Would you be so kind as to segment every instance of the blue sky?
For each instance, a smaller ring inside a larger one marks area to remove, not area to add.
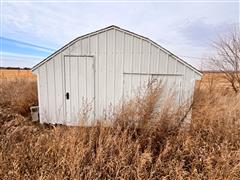
[[[1,39],[2,44],[1,53],[2,53],[1,66],[31,67],[73,39],[84,34],[100,29],[113,24],[145,36],[153,40],[191,64],[199,68],[206,57],[213,52],[211,45],[211,41],[215,40],[222,34],[226,33],[235,26],[239,26],[239,2],[177,2],[177,1],[169,3],[163,2],[135,2],[113,3],[93,2],[89,3],[81,2],[54,2],[50,3],[42,2],[4,2],[3,0],[1,14]]]

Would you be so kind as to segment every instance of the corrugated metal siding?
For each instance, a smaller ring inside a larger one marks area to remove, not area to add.
[[[65,49],[49,61],[38,68],[36,72],[39,78],[39,92],[41,120],[43,122],[47,121],[47,119],[53,123],[63,123],[66,119],[66,102],[65,98],[66,86],[64,60],[64,55],[93,55],[95,60],[95,112],[97,118],[102,116],[104,111],[108,111],[113,106],[120,103],[123,99],[123,95],[130,96],[134,93],[132,90],[137,88],[153,75],[163,76],[171,81],[177,81],[181,99],[187,99],[193,92],[194,80],[200,78],[200,75],[198,74],[171,55],[168,54],[156,45],[145,39],[117,29],[111,29],[78,40],[69,47]],[[88,80],[86,76],[86,79],[79,80],[78,84],[74,89],[81,91],[80,82]],[[74,67],[78,68],[79,73],[84,70],[82,66],[78,66],[76,61]],[[169,73],[171,77],[166,76]],[[182,78],[178,78],[180,74]]]
[[[38,93],[39,97],[37,98],[41,99],[39,101],[40,104],[39,105],[39,108],[40,106],[39,111],[41,119],[41,123],[42,122],[46,121],[47,118],[46,115],[48,111],[48,96],[47,81],[46,68],[46,64],[45,64],[41,66],[42,67],[38,69],[38,77],[37,75],[38,79],[39,83],[38,82],[40,89],[39,87],[39,91]]]
[[[61,54],[56,56],[55,56],[54,60],[54,64],[55,82],[54,80],[55,86],[55,94],[56,110],[56,117],[55,121],[58,122],[62,122],[64,119],[64,113],[65,97],[63,96],[65,91],[65,87],[63,85],[64,78],[63,73],[64,72],[63,63],[65,62],[61,61]]]

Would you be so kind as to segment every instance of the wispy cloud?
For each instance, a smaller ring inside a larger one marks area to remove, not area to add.
[[[41,59],[45,57],[41,56],[28,55],[16,53],[7,52],[0,52],[1,53],[2,53],[3,56],[20,57],[21,58],[28,58]]]
[[[1,66],[10,67],[31,67],[33,66],[42,59],[44,58],[40,56],[27,55],[15,53],[4,52],[0,52],[1,53],[3,58]]]
[[[38,56],[45,57],[49,55],[55,51],[55,50],[50,48],[38,45],[25,42],[24,42],[17,40],[12,39],[3,37],[0,38],[0,39],[2,43],[2,50],[1,50],[3,53],[4,54],[8,53],[21,55],[26,56]]]
[[[30,43],[17,40],[4,37],[0,37],[0,41],[1,40],[4,42],[8,41],[8,42],[20,45],[21,46],[25,46],[33,48],[37,48],[39,50],[49,52],[53,52],[57,49],[54,49],[47,47],[42,46]]]
[[[212,41],[216,40],[219,35],[234,28],[236,25],[226,23],[218,24],[217,25],[208,23],[203,20],[205,19],[197,19],[187,22],[183,27],[179,29],[179,31],[183,36],[191,45],[201,47],[208,46]]]
[[[3,3],[3,20],[2,24],[4,37],[13,40],[20,40],[28,44],[13,42],[17,46],[13,46],[11,51],[7,46],[9,42],[4,41],[5,51],[19,53],[21,52],[26,55],[37,55],[45,57],[50,49],[57,49],[73,39],[86,33],[94,31],[109,25],[114,24],[146,36],[157,42],[177,55],[181,55],[193,57],[200,57],[210,50],[208,46],[210,40],[213,39],[215,34],[225,31],[225,26],[232,24],[239,23],[239,3],[147,3],[33,3],[29,2],[27,3]],[[197,65],[200,59],[184,58],[191,64]]]

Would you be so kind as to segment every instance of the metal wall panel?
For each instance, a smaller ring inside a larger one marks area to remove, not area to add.
[[[114,85],[115,77],[115,30],[111,30],[107,32],[107,47],[106,72],[106,107],[105,107],[107,112],[109,111],[114,104],[115,89]]]
[[[39,87],[40,91],[38,94],[39,94],[39,98],[41,98],[40,103],[40,117],[41,117],[40,121],[41,123],[45,122],[49,119],[48,114],[48,106],[49,108],[48,99],[48,93],[47,72],[46,64],[45,64],[40,67],[42,68],[39,68],[39,80],[38,78],[40,89]]]
[[[48,110],[49,114],[48,112],[49,119],[47,120],[52,123],[53,123],[53,120],[54,122],[56,118],[55,116],[56,112],[55,99],[55,80],[54,71],[55,73],[54,66],[54,58],[52,61],[48,61],[46,64],[47,70],[47,79],[48,95],[48,105],[49,105]]]
[[[42,123],[45,122],[47,118],[48,108],[48,93],[47,88],[46,67],[46,63],[39,68],[38,69],[38,87],[39,85],[38,90],[39,107],[40,122]]]
[[[73,55],[77,55],[79,50],[79,44],[77,42],[73,44],[69,47],[69,53]]]
[[[150,62],[149,64],[150,52],[151,44],[146,41],[147,40],[142,40],[142,51],[141,66],[141,72],[144,73],[148,73],[149,71],[149,70]]]
[[[97,103],[96,101],[98,108],[98,113],[96,116],[98,117],[102,115],[104,110],[106,109],[106,99],[107,93],[106,95],[107,80],[106,75],[107,57],[107,53],[106,55],[107,49],[107,35],[105,31],[104,33],[100,33],[99,36],[98,46],[99,52],[98,57],[96,57],[96,60],[98,65],[98,69],[96,69],[96,74],[98,74],[98,76],[96,81],[98,81],[98,85],[97,89],[98,93],[98,97],[99,99]]]
[[[124,63],[123,65],[124,57],[124,33],[117,31],[115,31],[115,72],[114,85],[115,89],[114,96],[115,94],[114,99],[115,105],[116,105],[120,106],[121,104],[123,93],[123,69]]]
[[[132,61],[132,72],[140,72],[141,68],[140,70],[141,66],[140,67],[141,63],[141,52],[142,40],[140,38],[134,37],[133,40],[132,57],[133,55],[132,59],[133,63]]]
[[[143,86],[150,77],[157,76],[164,77],[164,81],[168,82],[165,87],[172,86],[172,82],[177,82],[176,90],[179,91],[179,99],[188,99],[193,93],[194,80],[201,77],[186,65],[149,40],[140,36],[137,36],[129,32],[113,28],[86,36],[74,42],[49,61],[38,68],[39,88],[41,121],[44,119],[42,114],[45,110],[47,116],[51,116],[52,123],[64,123],[64,120],[67,119],[67,105],[65,101],[66,84],[67,78],[69,82],[75,82],[74,78],[79,78],[78,82],[82,82],[86,85],[87,89],[79,83],[72,86],[73,94],[76,98],[71,106],[73,112],[77,112],[82,103],[81,96],[85,94],[85,98],[95,90],[95,112],[96,118],[101,118],[108,109],[110,104],[115,105],[123,101],[123,96],[130,97],[134,95],[133,89]],[[92,81],[92,77],[88,76],[84,77],[81,73],[85,74],[86,68],[79,60],[73,59],[69,65],[64,65],[64,55],[90,55],[94,56],[95,62],[95,73],[94,86],[89,87],[87,82]],[[70,68],[70,76],[66,78],[65,71],[66,68]],[[171,77],[166,75],[171,73]]]
[[[158,62],[160,61],[159,58],[159,48],[158,48],[153,45],[151,45],[151,49],[150,64],[150,73],[160,73],[159,69],[158,68]]]
[[[171,56],[169,56],[168,59],[167,63],[168,62],[167,68],[168,66],[167,73],[170,74],[174,74],[175,72],[176,64],[176,60]]]
[[[56,110],[56,120],[55,118],[56,123],[61,122],[64,120],[64,96],[63,81],[63,75],[62,73],[64,70],[62,65],[61,56],[62,55],[58,55],[54,57],[54,70],[55,76],[55,92]]]
[[[176,69],[176,73],[179,74],[184,74],[184,66],[181,62],[177,61]]]
[[[124,34],[125,41],[124,42],[124,72],[131,72],[132,70],[133,56],[132,52],[133,44],[133,36],[127,35],[129,34]]]
[[[160,50],[159,55],[159,62],[158,67],[159,73],[164,74],[168,73],[167,72],[167,68],[168,56],[164,51]]]
[[[92,57],[85,57],[86,71],[86,93],[87,91],[86,98],[86,102],[87,102],[90,109],[89,110],[89,121],[94,119],[95,109],[95,76],[95,65],[94,58]]]
[[[84,55],[89,55],[89,50],[90,52],[89,45],[90,45],[89,42],[89,38],[85,38],[80,41],[82,41],[81,48],[81,54]]]

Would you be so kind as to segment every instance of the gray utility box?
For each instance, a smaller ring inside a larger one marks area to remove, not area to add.
[[[33,121],[39,121],[39,107],[37,106],[34,106],[30,107],[30,108],[32,120]]]

